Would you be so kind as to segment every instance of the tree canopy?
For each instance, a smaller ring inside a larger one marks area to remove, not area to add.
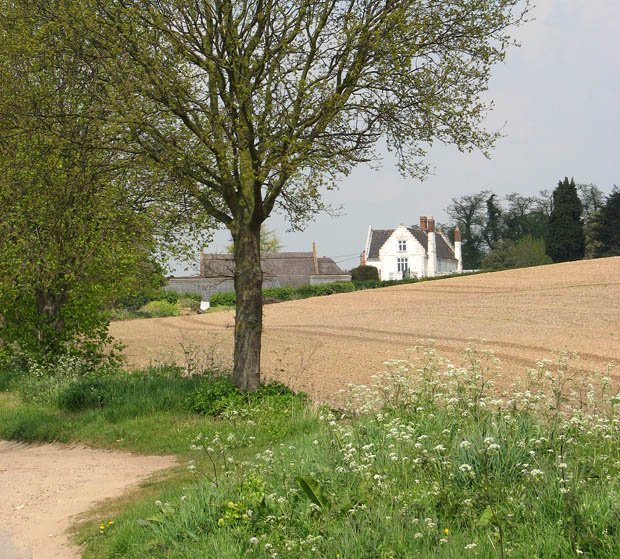
[[[26,349],[41,356],[50,357],[79,346],[93,357],[99,356],[108,340],[106,307],[111,301],[130,293],[157,270],[154,254],[157,236],[162,237],[166,234],[155,198],[155,187],[148,197],[142,187],[142,180],[154,185],[160,184],[157,171],[153,172],[138,159],[112,148],[120,141],[118,130],[108,125],[106,105],[99,102],[101,85],[87,64],[72,53],[58,47],[54,23],[31,11],[31,2],[17,1],[3,6],[0,15],[0,310],[0,339],[6,342],[17,341]],[[171,220],[177,214],[168,206],[164,211]]]

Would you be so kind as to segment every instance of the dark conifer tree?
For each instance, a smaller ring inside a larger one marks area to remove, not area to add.
[[[582,204],[579,198],[574,180],[566,177],[564,181],[560,181],[553,193],[553,209],[550,216],[547,235],[545,240],[547,253],[554,262],[562,262],[583,259],[585,251],[585,238],[581,216],[582,212]]]
[[[599,225],[597,232],[598,240],[600,243],[597,256],[615,256],[620,255],[620,189],[615,188],[608,197],[604,205],[600,210]]]
[[[487,211],[487,221],[484,233],[485,241],[489,249],[490,249],[503,238],[502,231],[502,209],[495,202],[496,194],[492,194],[486,201]]]

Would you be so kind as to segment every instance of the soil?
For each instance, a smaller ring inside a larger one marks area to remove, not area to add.
[[[609,361],[620,361],[620,257],[614,257],[446,279],[281,303],[265,306],[262,354],[262,374],[264,379],[277,379],[323,400],[333,400],[335,393],[350,383],[367,383],[372,375],[384,369],[383,361],[408,357],[408,348],[432,338],[438,352],[458,363],[469,340],[482,349],[492,349],[503,362],[504,377],[512,378],[522,374],[540,359],[555,358],[554,352],[565,350],[579,353],[579,365],[588,371],[602,371]],[[191,366],[230,364],[233,344],[234,310],[200,315],[116,322],[111,325],[111,334],[127,344],[125,352],[131,367],[140,367],[158,362],[189,362]],[[620,379],[617,368],[612,375]]]
[[[76,559],[82,556],[78,547],[71,545],[66,531],[70,526],[75,515],[85,512],[99,501],[120,496],[132,485],[144,480],[155,472],[176,465],[175,457],[141,456],[113,451],[95,450],[83,447],[59,445],[32,445],[0,441],[0,518],[2,522],[0,529],[0,559]]]

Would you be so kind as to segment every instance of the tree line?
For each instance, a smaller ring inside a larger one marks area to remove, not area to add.
[[[463,265],[465,269],[500,269],[530,266],[590,258],[620,255],[620,190],[615,186],[607,196],[596,184],[576,184],[574,180],[565,177],[554,190],[542,190],[536,195],[524,195],[516,192],[500,197],[490,189],[453,199],[446,212],[461,231],[463,242]],[[448,232],[453,235],[453,226]]]

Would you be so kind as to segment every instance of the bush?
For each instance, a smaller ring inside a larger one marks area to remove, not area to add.
[[[273,382],[260,386],[257,391],[251,394],[242,393],[228,379],[220,377],[202,385],[187,398],[187,405],[190,411],[204,415],[215,417],[225,413],[260,404],[260,408],[269,407],[274,411],[283,410],[290,406],[294,399],[304,403],[308,397],[302,393],[296,394],[283,384],[278,382]]]
[[[178,307],[182,309],[187,309],[192,312],[198,312],[200,309],[200,301],[194,298],[186,297],[184,293],[179,299],[178,303]]]
[[[236,302],[236,295],[234,291],[232,292],[219,293],[213,294],[210,298],[210,304],[212,307],[221,306],[235,306]]]
[[[297,298],[295,295],[295,289],[292,287],[280,287],[276,288],[268,288],[263,290],[263,297],[272,298],[277,299],[281,301],[288,301]]]
[[[352,281],[379,280],[378,269],[373,266],[363,265],[355,268],[351,270]]]
[[[529,235],[520,239],[516,244],[510,240],[507,240],[493,245],[493,249],[487,254],[482,263],[484,268],[496,270],[519,268],[549,264],[553,262],[550,257],[546,254],[545,243],[542,238],[534,238]]]
[[[173,304],[177,303],[180,297],[189,298],[201,300],[201,294],[189,293],[180,294],[172,290],[167,290],[162,288],[156,289],[145,289],[134,295],[121,298],[117,302],[116,309],[125,309],[135,311],[153,301],[166,301]]]
[[[190,411],[209,416],[216,416],[221,414],[227,407],[241,404],[244,400],[243,394],[228,380],[224,378],[216,378],[209,383],[202,386],[187,398],[187,404]]]
[[[170,302],[166,300],[160,300],[158,301],[152,301],[140,308],[140,311],[151,317],[170,317],[179,315],[179,310],[175,303]]]

